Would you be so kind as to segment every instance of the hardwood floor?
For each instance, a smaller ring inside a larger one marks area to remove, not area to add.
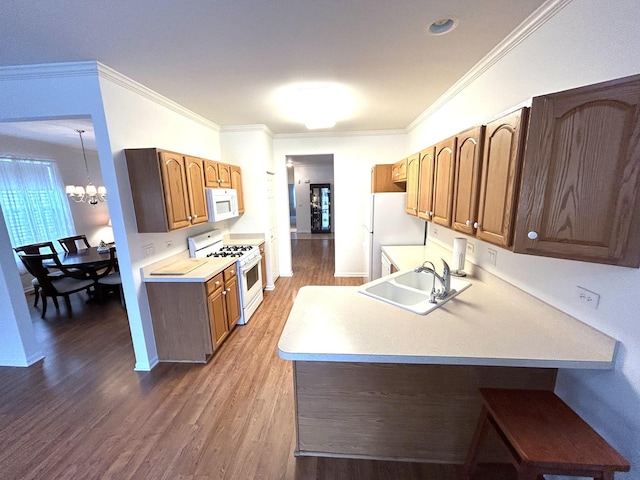
[[[211,362],[205,365],[161,364],[150,372],[133,372],[134,358],[125,312],[115,297],[103,305],[85,304],[83,295],[73,295],[74,319],[67,319],[63,305],[59,317],[51,307],[47,321],[39,320],[40,309],[32,309],[35,331],[47,358],[30,368],[0,367],[0,479],[170,479],[193,480],[222,479],[292,479],[296,480],[331,479],[415,479],[454,480],[454,467],[413,463],[321,458],[297,458],[293,456],[295,440],[291,363],[278,358],[277,342],[298,289],[306,284],[359,285],[362,279],[333,277],[333,240],[293,240],[294,277],[278,279],[275,291],[265,293],[265,301],[247,326],[238,326]]]

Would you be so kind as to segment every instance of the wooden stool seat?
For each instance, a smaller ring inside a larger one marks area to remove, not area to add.
[[[589,477],[600,480],[613,480],[615,471],[630,471],[630,464],[567,405],[551,391],[535,390],[479,389],[484,403],[478,425],[472,441],[466,462],[461,471],[461,479],[471,480],[478,464],[478,448],[487,434],[490,424],[507,447],[512,462],[518,473],[518,480],[543,480],[543,474],[550,474]]]

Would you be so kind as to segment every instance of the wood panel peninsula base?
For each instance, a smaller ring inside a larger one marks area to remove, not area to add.
[[[491,275],[476,269],[466,278],[473,284],[454,299],[427,315],[417,315],[358,293],[357,287],[305,286],[299,290],[278,344],[279,356],[293,362],[295,417],[297,433],[296,455],[380,459],[455,464],[464,463],[481,408],[480,387],[553,390],[558,369],[613,369],[617,341]],[[496,440],[485,443],[496,447],[481,454],[480,462],[502,462],[503,447]]]
[[[554,390],[557,369],[537,368],[371,363],[317,362],[294,361],[294,374],[297,438],[296,455],[380,459],[455,464],[464,463],[482,405],[478,391],[479,387],[519,388]],[[488,442],[494,449],[483,453],[486,461],[504,460],[497,442]]]

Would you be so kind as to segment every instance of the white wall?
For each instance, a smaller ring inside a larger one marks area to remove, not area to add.
[[[294,179],[296,202],[296,213],[297,221],[296,225],[298,233],[311,233],[310,204],[310,184],[327,183],[333,185],[334,173],[333,164],[330,160],[327,165],[312,164],[304,165],[304,164],[294,167]],[[333,232],[333,227],[336,208],[340,208],[333,199],[333,191],[332,189],[331,202],[331,224]]]
[[[514,254],[498,248],[497,266],[487,264],[487,244],[474,240],[476,247],[475,262],[519,287],[619,340],[620,346],[616,369],[612,371],[585,371],[561,370],[556,391],[632,463],[632,472],[629,477],[619,474],[620,478],[636,478],[640,469],[640,297],[640,270]],[[637,26],[640,21],[640,5],[637,0],[618,0],[611,2],[596,0],[580,0],[572,2],[457,95],[410,132],[409,138],[411,151],[416,151],[476,123],[481,123],[533,96],[619,77],[640,73],[640,35]],[[600,293],[601,300],[597,311],[584,307],[576,301],[576,285]],[[449,230],[439,227],[437,237],[431,224],[429,238],[451,246],[454,234]]]
[[[187,237],[211,229],[211,223],[167,233],[138,233],[124,149],[154,147],[211,159],[220,158],[220,147],[218,127],[202,119],[158,96],[113,71],[102,67],[100,81],[104,111],[104,123],[109,136],[96,137],[100,152],[100,140],[106,140],[106,149],[110,152],[109,156],[101,156],[102,173],[109,193],[110,208],[128,314],[136,358],[136,370],[149,370],[158,362],[147,296],[141,276],[141,267],[187,249]],[[145,258],[142,246],[153,244],[156,254]],[[173,246],[167,248],[167,242],[171,242]]]
[[[278,244],[278,237],[271,235],[273,220],[271,216],[268,198],[267,184],[268,172],[273,172],[273,148],[271,132],[262,125],[254,125],[222,129],[220,136],[222,157],[220,161],[240,166],[242,170],[243,193],[245,212],[242,216],[228,221],[229,231],[234,234],[249,233],[260,233],[265,235],[265,244],[267,272],[263,272],[267,281],[267,288],[273,289],[275,281],[278,275],[278,269],[274,262],[277,257],[274,251]]]
[[[312,135],[277,136],[274,140],[274,160],[277,184],[278,229],[280,241],[280,270],[282,275],[292,275],[287,178],[286,156],[334,154],[334,172],[333,201],[336,206],[334,214],[335,262],[335,276],[366,276],[367,267],[364,263],[362,239],[362,228],[365,202],[370,190],[370,169],[375,164],[393,163],[407,154],[406,135],[394,132],[373,132],[369,135],[364,133],[338,136]]]

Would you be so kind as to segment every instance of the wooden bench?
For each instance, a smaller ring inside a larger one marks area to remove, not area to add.
[[[512,462],[518,473],[518,480],[544,480],[543,474],[551,474],[589,477],[600,480],[613,480],[615,471],[630,471],[630,464],[553,392],[542,390],[483,389],[479,390],[484,403],[465,464],[460,471],[460,479],[471,480],[477,469],[480,446],[492,425],[506,446]]]

